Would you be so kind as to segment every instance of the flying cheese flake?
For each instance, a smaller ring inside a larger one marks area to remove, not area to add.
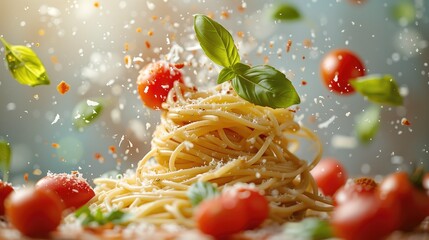
[[[86,101],[88,106],[98,106],[99,104],[100,103],[90,100],[88,100]]]
[[[56,123],[57,123],[60,118],[60,115],[58,114],[57,113],[54,119],[51,124],[52,125]]]

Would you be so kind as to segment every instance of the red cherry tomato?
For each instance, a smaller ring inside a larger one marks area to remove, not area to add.
[[[6,216],[9,222],[24,235],[35,238],[43,238],[48,237],[50,232],[54,231],[60,224],[62,217],[63,205],[60,198],[53,192],[43,189],[29,188],[14,192],[10,196],[5,202]]]
[[[380,183],[379,194],[382,199],[386,199],[390,201],[394,201],[398,203],[400,211],[400,218],[401,220],[399,230],[410,231],[417,227],[429,214],[429,197],[423,190],[416,188],[410,180],[410,176],[405,172],[397,172],[389,175]]]
[[[235,199],[228,197],[219,196],[219,197],[208,199],[200,203],[195,214],[196,221],[198,229],[204,233],[213,236],[217,238],[225,237],[229,235],[243,231],[246,227],[247,223],[247,214],[245,205],[238,204],[239,202]]]
[[[426,173],[424,176],[422,184],[423,186],[428,192],[429,194],[429,173]]]
[[[334,205],[337,206],[343,204],[360,195],[374,194],[377,188],[377,184],[374,180],[374,179],[367,177],[360,177],[352,180],[354,181],[348,182],[337,190],[333,196]]]
[[[311,170],[311,174],[312,174],[318,186],[321,190],[323,194],[327,196],[331,196],[342,186],[346,183],[347,179],[347,173],[343,165],[337,160],[333,158],[324,158]]]
[[[399,211],[394,202],[382,201],[375,192],[374,194],[359,195],[336,207],[332,213],[331,222],[335,236],[339,237],[346,240],[378,240],[383,239],[397,228],[398,222]]]
[[[88,202],[95,194],[93,190],[86,180],[80,176],[75,174],[69,174],[64,173],[60,174],[50,174],[43,178],[39,180],[36,184],[36,188],[41,188],[51,190],[56,193],[62,200],[64,204],[66,209],[70,208],[75,209],[79,208]]]
[[[344,49],[340,49],[329,52],[322,60],[321,65],[321,75],[324,82],[327,87],[331,90],[336,93],[343,94],[349,94],[355,91],[351,85],[350,86],[349,80],[365,75],[365,69],[364,65],[358,56],[354,53],[348,50]]]
[[[140,74],[137,80],[139,94],[144,104],[149,107],[155,109],[161,109],[162,103],[166,101],[167,96],[175,81],[183,82],[182,72],[174,65],[163,61],[159,61],[146,65],[140,72]]]
[[[4,182],[0,180],[0,216],[3,216],[5,213],[5,208],[4,206],[5,200],[14,190],[12,186],[8,183]]]

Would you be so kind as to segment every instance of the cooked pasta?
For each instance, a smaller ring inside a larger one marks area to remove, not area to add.
[[[97,197],[92,202],[107,211],[114,209],[121,209],[132,212],[133,220],[156,224],[173,223],[191,227],[195,225],[192,219],[193,210],[186,193],[189,187],[198,181],[207,181],[213,183],[221,190],[226,187],[241,183],[249,184],[263,191],[270,204],[270,220],[280,222],[302,217],[307,210],[326,211],[330,209],[329,201],[319,195],[317,186],[310,173],[321,157],[321,146],[316,136],[309,130],[300,126],[294,119],[294,113],[287,109],[275,109],[255,105],[239,97],[227,82],[207,91],[197,91],[176,82],[163,106],[165,110],[162,114],[160,123],[154,132],[151,149],[139,163],[135,173],[126,175],[119,179],[105,178],[95,179]],[[311,143],[310,153],[314,153],[311,160],[300,159],[295,153],[301,148],[303,140]]]

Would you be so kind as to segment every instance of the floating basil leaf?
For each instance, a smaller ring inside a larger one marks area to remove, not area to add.
[[[5,60],[8,66],[9,70],[15,79],[21,84],[32,86],[43,85],[47,85],[51,83],[48,77],[44,66],[36,54],[32,49],[25,46],[15,46],[8,43],[4,39],[0,37],[0,41],[4,44],[6,56]]]
[[[234,71],[231,68],[227,67],[225,68],[223,68],[219,74],[218,78],[217,83],[220,84],[224,82],[229,81],[235,77],[236,75]]]
[[[376,105],[372,105],[366,109],[360,114],[356,117],[356,122],[355,129],[358,137],[361,142],[366,143],[372,140],[376,134],[378,130],[380,121],[380,107]]]
[[[392,8],[392,14],[396,21],[400,23],[408,24],[414,21],[416,17],[416,10],[413,1],[407,0],[402,0],[395,4]]]
[[[334,236],[333,231],[328,221],[326,220],[315,218],[307,218],[299,222],[291,222],[286,224],[282,234],[289,239],[310,240],[319,240],[333,238]]]
[[[214,185],[209,182],[200,182],[200,181],[195,183],[188,189],[187,194],[188,197],[190,201],[193,206],[196,206],[201,202],[206,199],[215,197],[219,194],[218,190]]]
[[[291,5],[286,3],[283,3],[276,6],[275,5],[275,9],[272,14],[272,18],[275,20],[284,21],[288,21],[297,20],[301,18],[301,15],[297,8]]]
[[[398,87],[394,79],[389,75],[367,75],[369,76],[360,77],[349,81],[357,92],[368,98],[371,101],[375,103],[395,105],[402,105],[403,101],[402,97],[399,93]]]
[[[130,219],[130,215],[122,211],[118,210],[113,210],[109,212],[105,213],[104,214],[100,208],[97,208],[93,210],[92,210],[87,206],[85,205],[77,210],[74,214],[81,222],[82,226],[101,226],[107,224],[107,223],[120,224],[126,223]]]
[[[1,140],[0,141],[0,168],[2,172],[3,176],[3,181],[6,182],[8,181],[9,169],[10,171],[11,153],[10,145],[8,142]]]
[[[300,103],[300,99],[290,80],[288,80],[284,74],[272,67],[267,65],[260,65],[248,69],[242,73],[238,73],[236,77],[232,81],[232,86],[240,97],[258,105],[265,106],[269,106],[273,108],[286,108],[292,105]]]
[[[232,37],[230,33],[222,26],[208,17],[203,15],[194,15],[194,29],[199,42],[202,48],[205,53],[212,61],[221,66],[226,67],[230,67],[241,60],[237,49],[235,45]]]
[[[74,119],[73,123],[75,127],[79,129],[84,127],[90,124],[97,118],[98,118],[101,113],[103,109],[103,104],[99,101],[87,100],[83,100],[85,101],[82,101],[75,107],[73,115]]]

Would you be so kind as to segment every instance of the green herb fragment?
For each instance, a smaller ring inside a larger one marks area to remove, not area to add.
[[[283,235],[287,236],[289,239],[306,240],[320,240],[324,239],[333,238],[333,232],[331,227],[328,221],[316,218],[307,218],[299,222],[295,222],[287,223],[283,231]]]
[[[189,188],[187,192],[187,196],[189,199],[192,205],[195,206],[199,205],[203,200],[215,197],[220,194],[218,190],[212,183],[208,182],[200,182],[200,181],[195,183]]]
[[[25,46],[17,46],[11,45],[4,39],[0,37],[0,40],[3,44],[5,48],[5,60],[8,66],[9,70],[14,78],[21,84],[32,86],[43,85],[47,85],[51,83],[48,77],[44,66],[36,54],[32,49]]]
[[[398,106],[403,104],[403,99],[399,92],[397,84],[393,78],[389,75],[367,75],[369,76],[360,77],[349,81],[354,89],[362,95],[366,97],[371,101],[375,103],[384,104],[388,104]]]
[[[3,176],[3,181],[6,182],[8,181],[9,172],[10,168],[11,158],[11,150],[10,145],[8,142],[1,140],[0,141],[0,168],[2,172]]]
[[[104,225],[110,223],[117,225],[123,224],[129,221],[130,216],[129,214],[119,210],[115,210],[105,213],[99,208],[92,210],[86,205],[77,210],[74,214],[81,222],[82,225],[85,226],[95,227]]]
[[[272,18],[273,20],[284,21],[290,21],[297,20],[301,18],[301,15],[297,8],[292,5],[285,3],[283,3],[276,6],[275,5],[275,9],[272,14]]]
[[[225,68],[223,68],[219,74],[217,82],[219,84],[232,80],[236,75],[236,74],[231,68],[227,67]]]
[[[414,4],[414,2],[409,0],[402,0],[395,4],[392,8],[392,14],[395,20],[402,24],[408,24],[414,21],[416,17],[416,10]]]
[[[358,137],[361,142],[366,143],[372,140],[378,131],[379,126],[380,122],[380,107],[376,105],[372,105],[366,109],[360,114],[356,117],[356,122],[355,129]]]
[[[92,123],[95,119],[99,117],[99,116],[103,110],[103,105],[100,101],[88,100],[84,100],[79,103],[76,106],[73,112],[74,121],[73,122],[75,127],[79,129],[80,129]]]

